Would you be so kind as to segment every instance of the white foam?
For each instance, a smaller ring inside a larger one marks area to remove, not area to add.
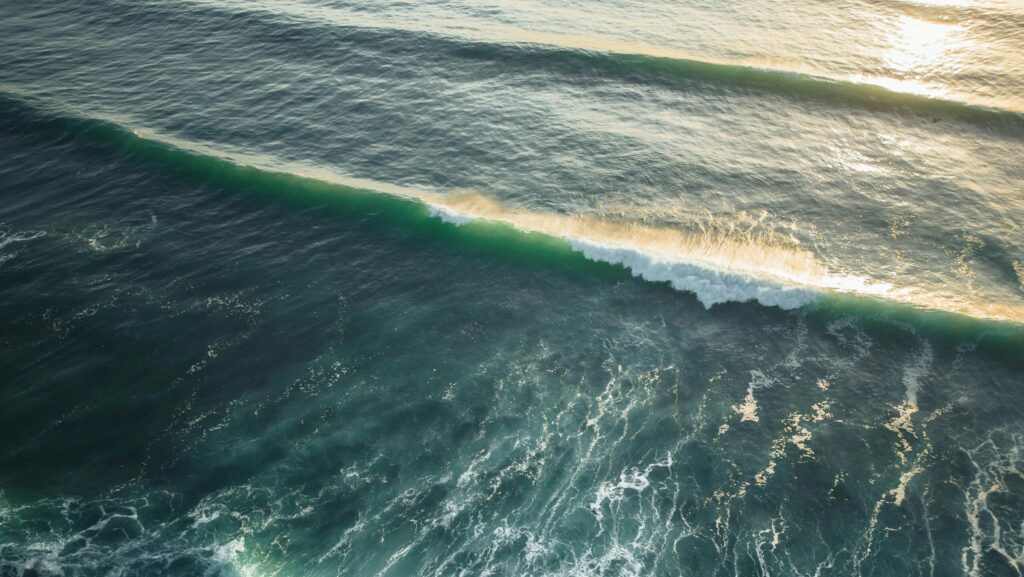
[[[42,231],[31,231],[9,234],[3,231],[0,231],[0,248],[15,243],[31,241],[41,237],[46,236],[46,232]]]
[[[440,205],[428,204],[428,210],[431,215],[437,217],[446,222],[460,226],[468,223],[477,220],[477,217],[471,216]]]
[[[904,366],[902,381],[906,391],[906,401],[916,408],[917,403],[917,396],[921,386],[921,382],[929,373],[933,359],[933,355],[930,343],[924,342],[921,350],[915,357],[913,361]]]
[[[759,422],[759,417],[757,414],[757,404],[754,392],[757,390],[771,387],[774,384],[772,379],[759,370],[750,370],[749,373],[751,377],[743,403],[732,407],[735,412],[741,415],[741,422],[746,421]]]
[[[775,281],[739,271],[721,270],[715,267],[714,259],[705,246],[700,254],[659,255],[633,246],[602,242],[569,234],[559,234],[554,235],[567,241],[572,249],[590,260],[625,266],[634,276],[653,282],[668,282],[674,289],[694,294],[706,308],[722,303],[755,301],[768,306],[777,306],[783,309],[794,309],[812,303],[821,292],[811,287]],[[479,216],[439,204],[427,203],[431,215],[458,226],[483,219],[505,222],[525,231],[551,234],[551,221],[565,217],[555,216],[539,217],[512,212],[505,218],[489,215]],[[528,223],[536,218],[542,219],[539,226],[533,227]]]
[[[744,274],[720,271],[681,261],[661,260],[653,256],[628,247],[606,246],[584,240],[569,238],[568,241],[571,247],[591,260],[623,265],[636,276],[652,282],[668,282],[674,289],[693,293],[706,308],[725,302],[737,302],[756,301],[768,306],[777,306],[783,309],[792,309],[807,305],[815,300],[819,294],[816,290],[759,279]]]

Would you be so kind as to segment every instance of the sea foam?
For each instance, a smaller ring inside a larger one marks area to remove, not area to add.
[[[616,224],[588,217],[535,213],[502,209],[496,202],[478,198],[453,200],[462,210],[434,202],[428,204],[430,214],[459,226],[481,219],[507,223],[527,232],[539,232],[565,240],[573,250],[590,260],[624,266],[635,276],[653,282],[667,282],[676,290],[692,293],[707,308],[720,303],[753,301],[789,310],[812,303],[821,292],[807,281],[824,276],[810,254],[787,248],[760,246],[755,243],[713,238],[705,234],[693,237],[672,229]]]

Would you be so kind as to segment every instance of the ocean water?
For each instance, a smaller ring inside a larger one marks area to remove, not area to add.
[[[1004,576],[1024,573],[1024,5],[1018,0],[755,0],[605,1],[71,0],[0,4],[0,577],[587,576]]]

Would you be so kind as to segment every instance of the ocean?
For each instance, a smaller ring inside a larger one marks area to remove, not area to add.
[[[89,0],[0,2],[0,577],[827,576],[1004,576],[1024,573],[1024,4],[1017,0],[422,0]]]

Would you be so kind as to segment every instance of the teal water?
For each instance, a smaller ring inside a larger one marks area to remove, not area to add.
[[[780,8],[754,0],[719,3],[547,2],[100,2],[0,3],[0,502],[0,576],[398,576],[1019,575],[1024,567],[1024,111],[1024,7],[1012,2],[787,2]]]

